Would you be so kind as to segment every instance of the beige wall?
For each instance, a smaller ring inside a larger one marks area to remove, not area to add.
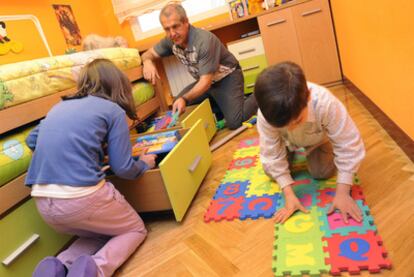
[[[340,56],[344,75],[349,79],[410,137],[414,140],[414,1],[410,0],[391,1],[375,0],[352,1],[348,0],[331,0],[332,9],[339,47]]]

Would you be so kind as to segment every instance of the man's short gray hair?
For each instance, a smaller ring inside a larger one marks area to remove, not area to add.
[[[185,22],[188,21],[188,17],[187,17],[185,9],[182,6],[182,5],[175,3],[170,3],[165,6],[162,9],[159,16],[161,20],[162,15],[163,16],[165,17],[169,17],[174,13],[176,13],[179,17],[181,22]]]

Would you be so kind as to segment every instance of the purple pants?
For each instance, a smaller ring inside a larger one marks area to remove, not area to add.
[[[118,267],[122,265],[143,241],[146,237],[147,231],[142,220],[136,212],[123,197],[114,187],[111,183],[107,182],[103,187],[90,195],[73,199],[63,199],[39,197],[35,197],[36,204],[39,211],[44,220],[58,232],[76,235],[80,237],[64,251],[59,254],[57,258],[60,260],[69,268],[73,261],[81,255],[91,255],[97,266],[99,276],[111,276]]]

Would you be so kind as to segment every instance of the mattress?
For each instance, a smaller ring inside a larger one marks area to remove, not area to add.
[[[38,59],[3,65],[0,66],[0,109],[9,107],[71,88],[76,85],[75,81],[82,67],[87,63],[96,58],[107,58],[116,64],[120,69],[125,70],[139,66],[141,62],[138,50],[131,48],[107,48],[51,57]]]

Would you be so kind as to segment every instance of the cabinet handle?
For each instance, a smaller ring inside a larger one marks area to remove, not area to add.
[[[241,70],[243,71],[248,71],[259,68],[261,66],[257,65],[255,65],[253,66],[244,68],[244,69]]]
[[[286,19],[282,19],[274,21],[267,23],[267,25],[268,27],[279,24],[286,22]]]
[[[21,245],[12,253],[2,261],[2,263],[4,266],[8,266],[16,259],[25,251],[38,240],[40,236],[37,234],[33,234],[32,236]]]
[[[193,173],[196,169],[200,162],[202,158],[200,155],[197,155],[192,163],[188,168],[188,171],[191,173]]]
[[[248,49],[238,52],[239,55],[241,55],[249,53],[255,51],[255,48],[252,48]]]
[[[321,8],[319,8],[309,11],[305,12],[301,14],[303,17],[311,15],[322,11]]]
[[[246,85],[246,88],[250,88],[254,87],[254,83]]]

